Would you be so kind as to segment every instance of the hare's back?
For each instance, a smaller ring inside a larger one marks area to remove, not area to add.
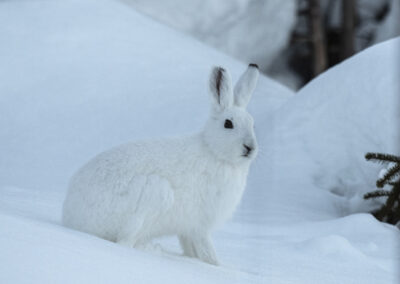
[[[134,177],[154,174],[158,174],[165,177],[176,177],[176,172],[182,172],[188,164],[192,164],[189,160],[196,160],[199,151],[197,140],[186,138],[172,138],[160,140],[139,142],[134,142],[121,145],[99,154],[82,167],[72,178],[70,184],[70,189],[77,188],[81,190],[88,191],[94,190],[98,193],[100,191],[117,191],[125,188]]]

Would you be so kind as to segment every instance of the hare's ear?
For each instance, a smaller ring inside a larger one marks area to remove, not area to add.
[[[234,102],[236,106],[242,107],[246,107],[256,86],[258,79],[259,73],[258,66],[255,64],[249,64],[248,68],[238,81],[234,89]]]
[[[233,98],[231,78],[228,72],[224,68],[220,67],[214,67],[211,73],[210,78],[210,90],[213,98],[214,104],[218,109],[225,109],[233,105]]]

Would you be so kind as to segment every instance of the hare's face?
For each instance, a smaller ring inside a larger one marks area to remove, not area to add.
[[[242,75],[233,92],[229,75],[224,69],[218,67],[213,69],[210,80],[210,87],[212,95],[212,106],[211,115],[204,130],[204,140],[207,146],[214,155],[220,159],[233,163],[248,162],[252,160],[256,155],[257,151],[257,144],[254,132],[254,122],[252,117],[245,109],[257,82],[258,74],[258,69],[256,65],[250,65],[246,72]]]
[[[208,146],[215,156],[223,160],[234,163],[247,162],[251,161],[257,155],[257,143],[254,131],[254,122],[252,117],[242,108],[234,106],[219,113],[214,113],[208,121],[204,133],[205,140]]]

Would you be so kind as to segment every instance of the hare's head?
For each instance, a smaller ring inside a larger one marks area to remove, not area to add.
[[[255,88],[259,73],[257,65],[251,63],[245,73],[241,77],[233,90],[231,79],[229,73],[224,69],[220,67],[214,67],[211,73],[210,80],[210,86],[212,101],[211,115],[207,122],[203,133],[205,142],[214,155],[220,159],[232,163],[249,162],[254,158],[257,152],[257,144],[254,132],[254,121],[250,114],[246,111],[246,107]]]

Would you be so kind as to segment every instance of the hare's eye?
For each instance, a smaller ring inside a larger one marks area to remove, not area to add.
[[[224,125],[225,128],[229,129],[233,129],[233,124],[231,120],[227,119],[226,118]]]

